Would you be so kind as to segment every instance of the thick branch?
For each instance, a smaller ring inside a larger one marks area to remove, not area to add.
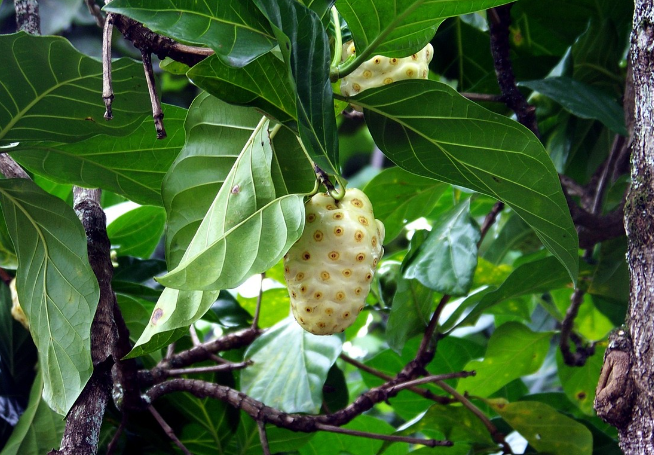
[[[0,153],[0,172],[7,178],[22,178],[31,179],[25,170],[12,158],[6,153]]]
[[[16,19],[17,29],[20,31],[24,31],[33,35],[41,35],[40,26],[40,18],[38,4],[37,0],[15,0],[14,4],[16,15]]]

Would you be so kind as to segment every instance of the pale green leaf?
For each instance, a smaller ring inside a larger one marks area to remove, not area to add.
[[[218,2],[200,2],[188,0],[180,0],[173,2],[162,0],[115,0],[109,5],[105,6],[104,10],[128,16],[140,22],[150,29],[189,44],[204,45],[211,47],[220,57],[233,66],[243,66],[275,45],[275,40],[270,30],[270,26],[252,2],[239,0],[222,0]]]
[[[163,177],[184,144],[184,120],[187,110],[164,104],[165,125],[168,136],[163,139],[157,139],[152,122],[152,118],[146,118],[131,135],[116,138],[105,135],[100,135],[78,142],[70,144],[51,142],[24,142],[8,150],[16,161],[30,171],[62,184],[75,184],[80,186],[102,188],[124,196],[140,204],[162,205],[161,188]]]
[[[489,111],[466,99],[445,84],[429,80],[408,80],[394,83],[380,88],[367,90],[351,100],[363,107],[367,124],[376,143],[388,157],[401,167],[416,174],[469,188],[505,202],[532,227],[543,243],[565,266],[572,280],[576,282],[578,270],[578,239],[554,165],[540,142],[527,128],[512,120]]]
[[[166,217],[164,209],[160,207],[146,206],[141,206],[122,215],[107,226],[107,232],[113,248],[118,255],[131,256],[148,259],[151,256],[158,244],[163,234]]]
[[[80,53],[65,38],[50,36],[35,36],[20,32],[15,34],[0,36],[0,53],[3,57],[3,62],[0,66],[0,145],[16,141],[43,141],[74,142],[98,134],[105,134],[117,136],[129,134],[141,124],[150,107],[142,66],[129,59],[123,59],[112,62],[112,69],[114,97],[113,104],[114,119],[109,123],[103,119],[105,108],[102,98],[102,63]]]
[[[464,369],[467,371],[476,370],[476,376],[461,379],[457,387],[460,392],[467,392],[472,395],[486,397],[493,393],[513,380],[535,372],[542,364],[548,351],[552,332],[533,332],[524,325],[513,322],[508,322],[499,327],[490,338],[486,354],[483,360],[474,360],[468,363]]]
[[[250,345],[245,354],[245,358],[254,361],[252,365],[241,372],[241,391],[253,398],[282,411],[291,413],[296,412],[317,413],[322,405],[322,389],[328,373],[341,351],[342,343],[337,335],[317,336],[303,330],[290,316],[267,331]]]
[[[417,280],[400,278],[397,283],[397,289],[393,299],[391,311],[388,320],[386,328],[387,341],[390,347],[398,353],[402,351],[405,342],[413,336],[424,331],[429,321],[433,302],[433,292],[428,288],[423,285]]]
[[[571,402],[575,404],[584,414],[591,416],[595,415],[594,407],[595,393],[602,367],[605,348],[601,346],[596,346],[596,352],[591,356],[587,358],[586,363],[582,366],[570,366],[566,365],[559,350],[557,350],[556,360],[559,378],[565,394]]]
[[[591,432],[582,424],[558,412],[553,408],[543,403],[532,401],[524,401],[512,403],[500,402],[490,402],[494,410],[512,427],[517,431],[540,453],[546,453],[554,455],[591,455],[593,451],[593,440]]]
[[[44,192],[30,180],[24,179],[0,180],[0,201],[9,232],[15,246],[19,263],[16,279],[18,296],[30,324],[30,330],[39,353],[39,358],[44,380],[44,400],[58,413],[65,415],[74,403],[92,373],[90,346],[90,328],[99,297],[99,290],[96,278],[88,262],[85,233],[73,209],[60,200]]]

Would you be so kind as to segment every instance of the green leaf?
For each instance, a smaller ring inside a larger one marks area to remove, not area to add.
[[[553,408],[543,403],[532,401],[525,401],[510,403],[503,402],[490,402],[494,410],[512,427],[517,431],[539,452],[555,455],[591,455],[593,451],[593,439],[589,430],[582,424],[558,412]]]
[[[102,66],[100,62],[78,52],[65,38],[49,36],[34,36],[21,32],[14,34],[0,36],[0,55],[4,55],[0,70],[0,145],[16,141],[43,141],[74,142],[98,134],[118,136],[129,134],[141,124],[150,107],[142,66],[129,59],[120,59],[112,63],[113,88],[115,97],[113,102],[114,120],[107,122],[103,119],[105,108],[102,98]]]
[[[300,455],[330,455],[346,453],[360,455],[373,455],[377,454],[382,446],[383,442],[379,440],[342,434],[337,434],[325,432],[320,432],[300,450]],[[361,415],[351,422],[343,426],[342,428],[369,433],[380,434],[392,434],[396,429],[383,420],[367,415]]]
[[[39,368],[30,392],[28,405],[14,429],[10,437],[0,455],[39,455],[59,447],[62,439],[65,423],[61,416],[51,410],[41,396],[44,385],[43,376]]]
[[[62,201],[46,193],[29,180],[23,179],[0,180],[0,202],[10,235],[16,248],[19,264],[16,279],[16,285],[19,299],[30,324],[30,331],[37,347],[44,380],[44,398],[50,407],[64,416],[74,403],[92,373],[90,349],[90,328],[99,297],[99,290],[96,278],[88,262],[85,233],[74,211]]]
[[[303,195],[287,195],[275,199],[275,190],[271,175],[272,150],[266,122],[261,122],[238,158],[196,233],[179,265],[157,280],[165,286],[188,290],[216,290],[233,288],[244,282],[252,274],[263,272],[278,262],[303,231],[304,223]],[[233,261],[234,257],[244,259],[239,261]]]
[[[171,3],[163,0],[116,0],[103,8],[107,11],[125,15],[140,22],[153,31],[161,33],[186,43],[209,46],[223,59],[232,66],[244,66],[258,56],[270,50],[275,44],[275,40],[265,19],[251,1],[231,0],[224,0],[218,3],[182,0]]]
[[[165,288],[156,304],[149,321],[133,348],[126,358],[137,357],[157,350],[175,341],[186,333],[189,326],[205,314],[219,295],[219,291],[208,291],[204,292],[194,291],[182,291],[170,288]]]
[[[405,278],[415,278],[428,288],[443,294],[458,295],[467,293],[471,286],[477,264],[477,244],[481,237],[479,228],[470,215],[470,199],[466,199],[448,213],[442,216],[422,244],[405,258],[403,265]]]
[[[297,94],[296,104],[299,133],[303,143],[318,166],[327,172],[338,174],[338,148],[337,131],[333,103],[333,94],[329,74],[331,55],[329,40],[317,14],[295,0],[254,0],[271,22],[276,37],[288,68],[288,74]]]
[[[578,238],[559,182],[558,175],[546,151],[534,135],[519,123],[484,109],[463,97],[447,85],[428,80],[412,80],[393,83],[381,88],[367,90],[352,100],[363,106],[367,124],[376,143],[389,158],[408,171],[427,177],[466,187],[504,201],[533,228],[545,246],[563,263],[575,283],[578,271]]]
[[[433,292],[428,288],[424,286],[417,280],[400,278],[397,283],[397,289],[393,299],[391,311],[387,323],[386,332],[388,345],[394,350],[400,354],[406,341],[413,336],[423,332],[429,322],[433,300]]]
[[[143,332],[149,319],[154,304],[151,302],[133,295],[116,292],[116,299],[125,322],[130,332],[130,340],[134,343],[137,339],[137,335]]]
[[[24,142],[13,148],[8,150],[17,162],[32,172],[43,175],[59,183],[74,184],[86,187],[99,187],[124,196],[140,204],[162,205],[161,190],[163,176],[179,153],[184,143],[184,120],[187,110],[164,104],[165,124],[168,135],[165,139],[157,139],[154,132],[151,118],[141,121],[138,129],[128,136],[116,138],[105,135],[98,135],[83,141],[70,144],[51,142]]]
[[[261,445],[257,423],[248,415],[241,410],[241,416],[238,428],[236,432],[235,437],[230,440],[230,444],[225,452],[226,455],[261,455],[263,452]],[[315,435],[311,433],[294,432],[286,429],[268,425],[265,429],[271,453],[292,453],[301,447]]]
[[[598,120],[617,134],[627,136],[627,131],[624,121],[624,113],[622,107],[610,96],[597,88],[576,80],[566,77],[551,77],[546,79],[521,82],[517,85],[525,86],[554,100],[563,106],[567,111],[581,118]]]
[[[375,54],[391,57],[405,57],[423,48],[433,37],[438,26],[447,18],[486,9],[508,3],[506,0],[399,0],[391,2],[381,2],[373,0],[337,0],[338,12],[343,15],[352,33],[355,45],[359,52],[373,46]]]
[[[374,211],[375,217],[383,222],[386,230],[385,242],[390,243],[404,228],[406,224],[423,216],[434,207],[447,187],[444,183],[412,174],[399,167],[392,167],[383,171],[372,179],[365,187],[364,191],[371,201]]]
[[[259,326],[263,328],[271,327],[289,316],[290,304],[288,289],[284,288],[273,288],[263,292],[262,298],[262,302],[259,319]],[[251,315],[255,314],[257,304],[258,296],[250,298],[245,298],[239,295],[237,298],[242,307],[248,311]]]
[[[468,363],[465,367],[465,371],[476,370],[476,376],[461,379],[457,387],[460,392],[467,392],[472,395],[484,397],[488,396],[513,380],[537,371],[543,362],[547,354],[552,333],[548,332],[533,332],[524,325],[513,322],[509,322],[502,325],[494,332],[489,341],[487,351],[483,361],[475,360]]]
[[[593,406],[595,398],[595,391],[598,383],[605,350],[602,346],[598,346],[595,353],[587,359],[586,363],[582,366],[575,366],[573,367],[566,365],[561,354],[560,350],[557,350],[556,359],[558,374],[564,392],[568,399],[578,407],[585,414],[591,416],[596,415]]]
[[[170,268],[177,266],[235,161],[260,119],[260,114],[251,109],[230,106],[206,93],[202,93],[193,102],[189,109],[185,124],[187,135],[185,145],[164,178],[162,186],[162,196],[167,213],[166,246],[167,261]]]
[[[508,220],[501,228],[500,232],[496,236],[489,247],[483,254],[483,258],[495,264],[499,264],[505,257],[509,251],[519,249],[522,243],[529,242],[530,237],[534,237],[533,241],[537,241],[535,237],[534,232],[522,219],[514,214],[511,214]]]
[[[235,68],[228,65],[215,55],[207,58],[190,69],[187,75],[196,85],[222,100],[232,104],[253,106],[269,114],[282,123],[296,122],[296,98],[293,86],[288,78],[286,65],[272,53],[266,53],[258,58],[253,62],[242,68]]]
[[[410,428],[416,431],[423,431],[432,432],[437,431],[444,435],[445,439],[458,442],[463,441],[470,442],[484,446],[493,446],[494,444],[488,430],[480,419],[471,412],[468,408],[458,405],[452,405],[448,406],[437,404],[433,404],[418,423]]]
[[[250,345],[245,354],[246,359],[251,360],[255,363],[241,372],[241,391],[249,396],[277,409],[289,413],[296,412],[317,413],[322,405],[322,389],[329,371],[341,352],[342,342],[338,336],[317,336],[303,330],[290,316],[267,331]]]
[[[515,269],[498,289],[485,293],[477,305],[458,325],[473,324],[482,313],[494,305],[506,300],[528,294],[541,293],[566,286],[570,283],[569,275],[556,258],[550,257],[524,264]]]
[[[160,207],[142,206],[128,212],[118,218],[107,226],[107,232],[112,244],[118,255],[131,256],[143,258],[148,258],[152,255],[160,240],[163,233],[166,218],[164,209]]]
[[[0,267],[7,269],[17,269],[17,259],[14,247],[8,232],[4,218],[0,217]]]

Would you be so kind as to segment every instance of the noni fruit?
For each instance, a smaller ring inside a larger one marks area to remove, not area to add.
[[[341,93],[346,96],[353,96],[367,89],[380,86],[407,79],[427,79],[429,72],[429,63],[433,56],[433,47],[429,43],[422,50],[410,56],[403,58],[390,58],[378,55],[365,62],[349,75],[341,79]],[[355,53],[355,47],[352,41],[344,44],[343,55],[343,61]]]
[[[300,239],[294,244],[285,257],[285,277],[289,290],[292,312],[297,322],[306,330],[317,335],[327,335],[343,331],[353,323],[363,308],[377,264],[383,253],[382,243],[384,238],[385,230],[381,221],[375,220],[371,202],[363,192],[357,189],[348,189],[342,200],[336,201],[326,193],[316,194],[306,205],[306,218],[305,229]]]

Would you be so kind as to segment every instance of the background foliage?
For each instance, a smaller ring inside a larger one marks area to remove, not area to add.
[[[230,362],[255,361],[243,371],[188,375],[232,387],[284,412],[332,414],[396,374],[415,357],[432,317],[437,317],[435,354],[425,371],[431,375],[476,370],[476,376],[420,386],[430,395],[404,390],[344,426],[364,432],[452,440],[452,448],[432,448],[329,433],[299,433],[267,425],[271,453],[436,454],[511,453],[489,434],[489,424],[506,436],[515,453],[619,454],[616,431],[595,415],[592,406],[607,335],[623,322],[628,298],[625,237],[618,235],[580,246],[568,203],[577,204],[599,217],[620,207],[627,184],[625,164],[615,157],[615,142],[629,133],[622,108],[632,4],[607,0],[520,0],[512,6],[507,50],[521,92],[534,107],[540,136],[518,122],[499,96],[488,22],[503,0],[336,1],[344,37],[352,37],[359,53],[404,58],[431,41],[435,53],[428,80],[397,82],[344,100],[329,75],[335,35],[328,0],[230,0],[217,3],[114,0],[103,10],[122,14],[183,43],[209,47],[216,53],[191,68],[167,59],[156,69],[168,138],[156,140],[139,53],[115,35],[114,52],[125,56],[113,62],[114,121],[103,121],[101,34],[80,0],[52,0],[41,7],[42,29],[45,37],[16,33],[11,3],[3,2],[0,9],[0,147],[32,174],[34,181],[0,180],[0,262],[6,282],[16,275],[18,294],[30,321],[30,333],[11,318],[8,286],[0,287],[0,454],[34,454],[48,452],[61,438],[63,419],[91,375],[89,332],[98,291],[84,252],[85,235],[70,206],[73,185],[102,188],[115,264],[113,287],[135,347],[130,354],[144,370],[157,365],[173,341],[178,353],[191,347],[190,324],[205,342],[249,328],[260,300],[259,327],[266,331],[247,347],[222,353]],[[386,228],[385,252],[360,319],[340,336],[316,337],[303,332],[291,319],[280,259],[303,231],[303,201],[315,182],[311,161],[365,191]],[[224,402],[185,393],[166,396],[155,404],[185,446],[195,454],[261,454],[257,422]],[[175,453],[176,449],[149,414],[130,421],[117,443],[120,450],[150,454]],[[577,352],[594,345],[594,353],[580,366],[569,366],[560,352],[561,325],[575,295],[582,302],[572,330]],[[102,427],[100,453],[107,447],[121,421],[119,410],[110,406]],[[363,107],[363,115],[352,114],[345,100]],[[489,213],[497,215],[489,229],[484,223]]]

